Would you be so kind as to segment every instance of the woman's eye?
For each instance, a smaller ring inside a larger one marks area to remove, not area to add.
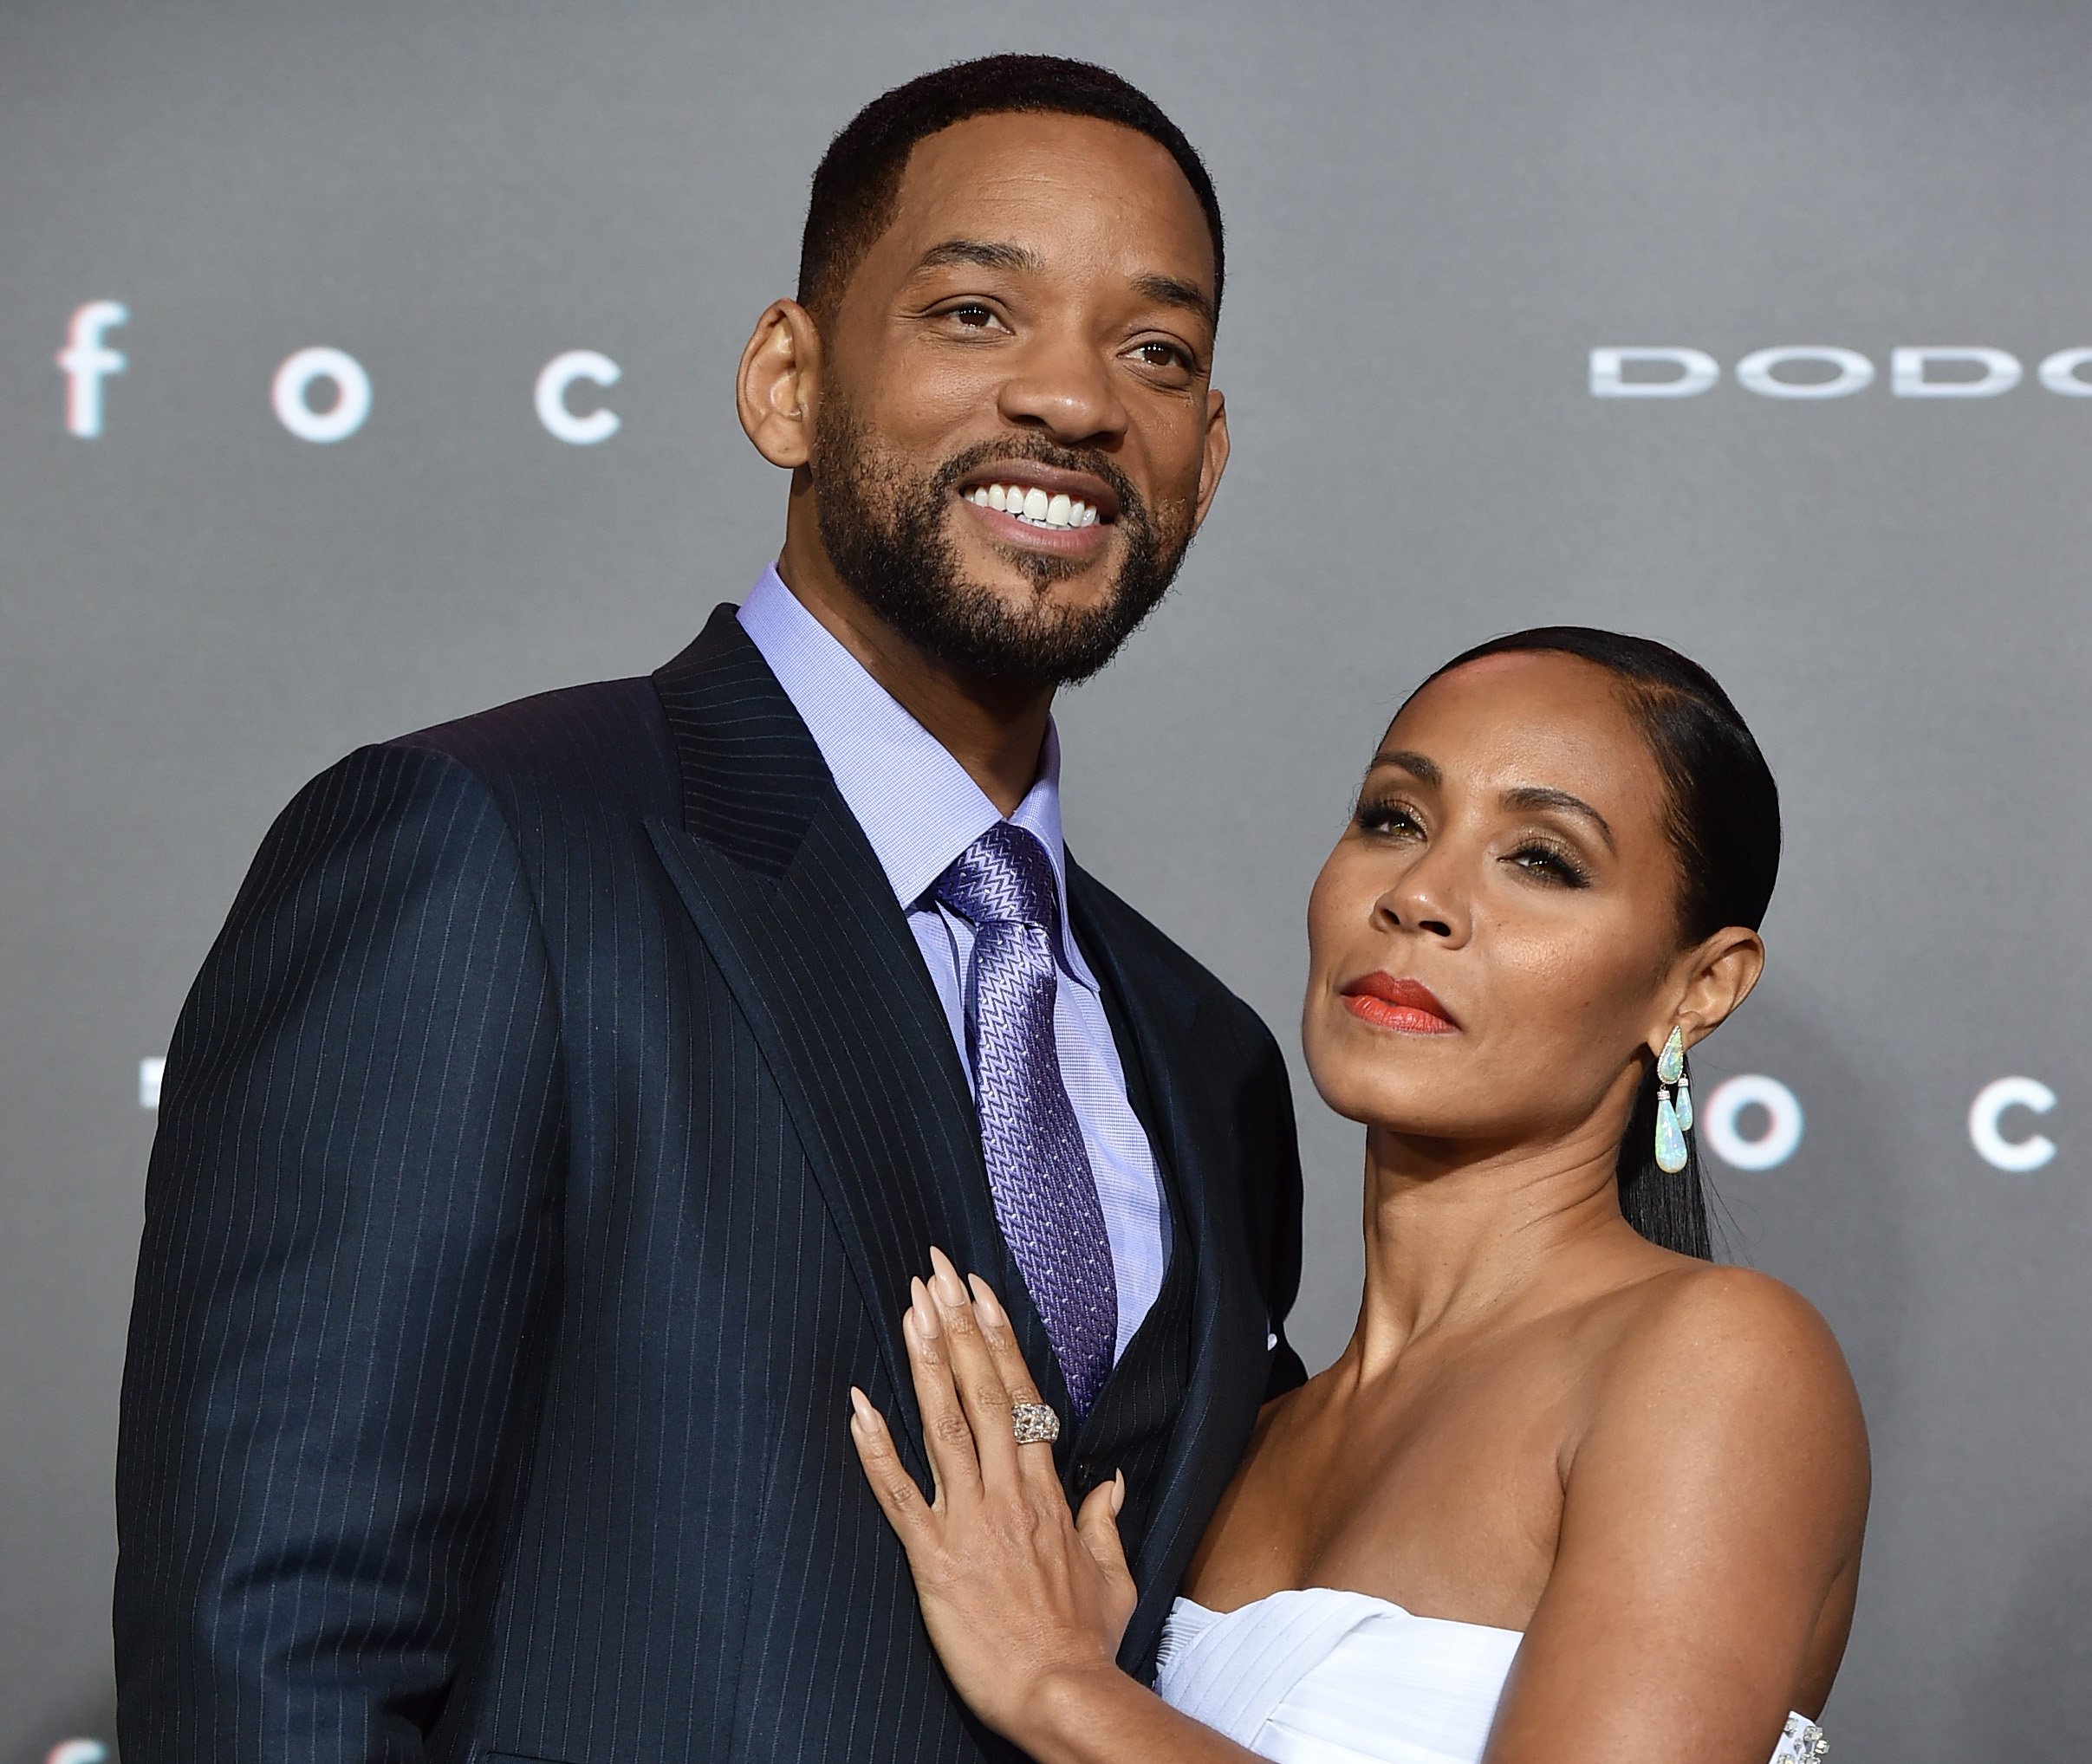
[[[1588,879],[1582,869],[1562,853],[1545,846],[1528,845],[1511,853],[1511,861],[1516,866],[1550,882],[1569,887],[1587,886]]]
[[[1360,804],[1355,818],[1357,825],[1361,831],[1401,837],[1420,836],[1423,830],[1412,811],[1399,803],[1368,802]]]

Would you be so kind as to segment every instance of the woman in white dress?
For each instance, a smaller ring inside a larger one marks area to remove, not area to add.
[[[882,1417],[856,1391],[850,1426],[874,1491],[908,1552],[930,1633],[959,1692],[985,1722],[1043,1764],[1214,1764],[1246,1758],[1412,1764],[1750,1764],[1812,1755],[1853,1611],[1869,1479],[1863,1420],[1841,1352],[1815,1310],[1777,1281],[1710,1261],[1682,1056],[1752,990],[1780,841],[1777,793],[1755,742],[1712,678],[1660,645],[1562,627],[1485,645],[1433,675],[1398,713],[1311,898],[1304,1051],[1322,1097],[1365,1127],[1366,1290],[1354,1336],[1336,1365],[1267,1407],[1171,1614],[1153,1689],[1113,1663],[1134,1595],[1113,1523],[1123,1485],[1106,1483],[1071,1517],[1046,1445],[1017,1442],[1011,1411],[1037,1394],[992,1294],[938,1256],[905,1321],[938,1487],[927,1503],[897,1460]]]

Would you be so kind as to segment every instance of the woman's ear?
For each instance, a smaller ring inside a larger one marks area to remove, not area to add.
[[[808,463],[821,360],[821,339],[811,315],[794,300],[778,300],[763,313],[744,352],[737,379],[737,403],[742,426],[758,451],[773,464],[793,470]]]
[[[1682,1028],[1687,1047],[1696,1044],[1719,1026],[1751,992],[1763,971],[1766,954],[1760,934],[1745,927],[1731,926],[1717,932],[1682,957],[1678,972],[1681,985],[1672,1021]]]

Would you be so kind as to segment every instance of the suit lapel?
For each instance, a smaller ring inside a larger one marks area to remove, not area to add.
[[[654,676],[682,768],[682,825],[651,819],[648,830],[666,871],[748,1021],[784,1099],[872,1314],[906,1430],[920,1443],[920,1425],[899,1325],[913,1275],[926,1272],[932,1242],[1013,1294],[1015,1284],[988,1190],[973,1105],[945,1018],[900,906],[864,834],[841,800],[809,732],[728,606],[720,607],[695,643]]]
[[[1129,1645],[1157,1629],[1174,1594],[1182,1564],[1166,1560],[1179,1542],[1175,1514],[1211,1510],[1231,1477],[1262,1398],[1267,1375],[1266,1321],[1257,1308],[1256,1279],[1244,1237],[1225,1099],[1209,1094],[1196,1047],[1196,1000],[1179,978],[1151,956],[1122,921],[1126,910],[1069,861],[1069,909],[1084,950],[1119,1002],[1134,1047],[1121,1051],[1122,1061],[1137,1059],[1146,1080],[1160,1153],[1173,1173],[1189,1241],[1173,1250],[1193,1257],[1192,1371],[1161,1475],[1151,1522],[1132,1563],[1143,1598],[1127,1635]]]
[[[741,1008],[783,1096],[868,1307],[907,1434],[920,1449],[920,1424],[899,1325],[912,1275],[925,1272],[932,1242],[996,1284],[1047,1401],[1066,1415],[1068,1397],[1051,1346],[995,1219],[971,1096],[943,1011],[902,909],[802,722],[728,606],[719,607],[694,643],[653,677],[678,756],[684,798],[680,825],[653,817],[647,829],[670,879]],[[1161,1154],[1175,1174],[1194,1273],[1192,1374],[1165,1468],[1152,1528],[1134,1565],[1151,1600],[1171,1594],[1154,1578],[1175,1528],[1166,1519],[1190,1501],[1210,1507],[1234,1466],[1213,1443],[1245,1435],[1264,1385],[1265,1347],[1229,1152],[1226,1100],[1205,1095],[1193,1037],[1197,1001],[1174,973],[1150,956],[1122,908],[1070,862],[1069,905],[1078,938],[1119,1002],[1133,1045],[1121,1057],[1145,1074]]]

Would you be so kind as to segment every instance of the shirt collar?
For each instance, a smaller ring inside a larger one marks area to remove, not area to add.
[[[785,585],[773,565],[763,572],[738,610],[737,618],[806,725],[904,910],[914,910],[950,864],[1000,818],[997,809],[952,755],[881,686]],[[1059,905],[1061,961],[1072,977],[1094,992],[1098,985],[1078,950],[1069,925],[1065,855],[1059,802],[1060,751],[1056,730],[1049,719],[1037,779],[1009,819],[1040,840],[1054,868]]]

